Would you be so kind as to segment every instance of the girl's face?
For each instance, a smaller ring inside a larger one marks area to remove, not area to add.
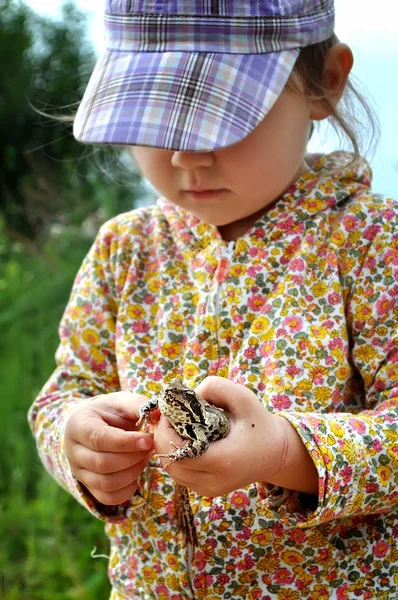
[[[244,139],[233,146],[210,152],[189,152],[173,151],[137,146],[133,148],[134,159],[144,175],[163,197],[189,211],[201,219],[218,227],[224,239],[233,240],[242,235],[271,204],[275,201],[309,168],[305,161],[305,154],[311,127],[311,103],[286,87],[273,107],[256,129]],[[223,190],[217,193],[205,195],[193,194],[188,191],[197,188],[204,190]]]

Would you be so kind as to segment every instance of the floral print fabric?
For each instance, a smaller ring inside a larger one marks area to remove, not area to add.
[[[162,198],[155,205],[123,214],[104,225],[79,272],[61,324],[57,368],[32,406],[29,417],[43,462],[58,482],[99,518],[104,519],[111,546],[109,569],[113,600],[151,598],[180,600],[193,597],[208,600],[235,598],[274,600],[381,598],[396,599],[398,591],[398,430],[398,206],[394,201],[370,192],[370,169],[365,161],[354,162],[345,152],[321,157],[235,245],[223,242],[216,227],[203,222]],[[304,442],[319,472],[319,499],[258,482],[218,499],[189,494],[200,543],[192,557],[174,527],[173,482],[155,458],[141,476],[139,491],[125,506],[107,507],[95,504],[72,476],[62,448],[64,425],[75,403],[98,394],[126,390],[151,396],[158,393],[164,381],[177,376],[193,387],[209,374],[227,377],[252,389],[265,407],[289,420]]]

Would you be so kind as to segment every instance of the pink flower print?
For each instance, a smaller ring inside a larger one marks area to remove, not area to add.
[[[230,551],[230,553],[233,558],[237,558],[242,556],[242,550],[240,550],[237,546],[233,546]]]
[[[387,542],[383,541],[378,541],[374,547],[373,552],[373,554],[378,558],[384,558],[387,554],[389,550],[389,545]]]
[[[372,445],[373,449],[377,451],[377,452],[381,452],[383,450],[383,446],[380,441],[379,439],[374,439]]]
[[[353,473],[352,467],[350,466],[345,466],[341,471],[341,476],[345,484],[347,484],[351,481]]]
[[[367,484],[365,488],[366,493],[370,493],[369,494],[378,492],[379,490],[379,484],[378,484],[374,482],[371,482]]]
[[[271,355],[275,347],[275,343],[273,340],[265,342],[264,343],[260,345],[259,350],[260,355],[265,357]]]
[[[264,305],[266,301],[265,297],[260,295],[255,295],[250,297],[249,296],[248,302],[249,308],[254,311],[257,312],[261,310]]]
[[[381,231],[381,226],[376,224],[372,224],[366,228],[363,234],[362,234],[364,238],[370,241],[372,241],[377,234]]]
[[[150,325],[149,323],[144,321],[145,320],[143,320],[134,322],[132,326],[135,333],[147,333],[150,329]]]
[[[295,365],[289,365],[286,370],[286,372],[290,377],[294,377],[301,374],[303,370],[303,369]]]
[[[246,540],[250,539],[251,535],[251,530],[249,527],[245,526],[243,526],[242,530],[236,533],[236,538],[242,540]]]
[[[381,315],[385,314],[391,310],[392,310],[394,305],[394,301],[386,296],[387,295],[382,295],[376,302],[376,309],[378,314]]]
[[[238,561],[236,565],[239,570],[250,570],[255,565],[255,561],[253,559],[250,555],[246,554],[242,561]]]
[[[250,277],[255,278],[260,271],[261,271],[261,267],[256,265],[251,265],[247,270],[247,275]],[[258,291],[258,287],[255,287],[255,286],[251,289]]]
[[[230,576],[224,573],[220,573],[217,578],[217,582],[219,585],[223,585],[227,584],[230,580]]]
[[[292,402],[288,396],[284,394],[277,394],[271,398],[271,405],[278,410],[280,410],[289,409],[292,403]]]
[[[355,216],[351,215],[346,215],[342,220],[344,227],[347,231],[352,231],[358,228],[358,220]]]
[[[328,295],[328,303],[333,306],[339,304],[341,298],[339,294],[337,292],[333,292]]]
[[[252,359],[253,359],[256,357],[257,353],[257,351],[255,347],[248,347],[244,352],[244,354],[245,358]]]
[[[301,318],[297,316],[287,316],[283,321],[283,325],[289,329],[290,331],[294,333],[302,331],[303,326],[303,322]]]
[[[366,432],[366,426],[364,422],[358,419],[352,418],[350,418],[349,421],[350,424],[353,429],[362,435]]]
[[[247,507],[250,503],[249,498],[248,498],[246,493],[238,491],[237,491],[232,494],[230,501],[236,508],[240,508]]]
[[[294,580],[294,575],[286,568],[280,568],[275,572],[274,579],[278,584],[287,585],[291,584]]]
[[[213,521],[222,519],[224,515],[225,511],[224,507],[220,505],[216,504],[214,504],[210,510],[209,513],[209,519]]]
[[[290,267],[292,271],[303,271],[305,268],[305,264],[302,258],[296,258],[292,260],[290,264]]]

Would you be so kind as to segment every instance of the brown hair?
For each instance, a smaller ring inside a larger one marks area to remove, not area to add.
[[[341,134],[345,135],[351,143],[355,159],[377,145],[380,133],[380,126],[378,118],[366,99],[353,82],[352,74],[347,81],[345,90],[341,99],[335,108],[328,100],[328,90],[324,82],[323,72],[326,55],[332,46],[340,41],[334,33],[330,38],[320,43],[302,48],[293,71],[298,74],[304,86],[304,96],[322,100],[330,111],[330,123],[341,139]],[[288,85],[296,93],[302,95],[303,93],[291,78]]]

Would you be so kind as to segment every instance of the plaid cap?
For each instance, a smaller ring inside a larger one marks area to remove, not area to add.
[[[242,140],[256,128],[274,104],[289,78],[301,48],[323,41],[332,35],[334,28],[334,0],[106,0],[105,17],[105,48],[96,65],[75,118],[74,133],[76,139],[84,143],[135,145],[185,151],[209,151],[229,146]]]

